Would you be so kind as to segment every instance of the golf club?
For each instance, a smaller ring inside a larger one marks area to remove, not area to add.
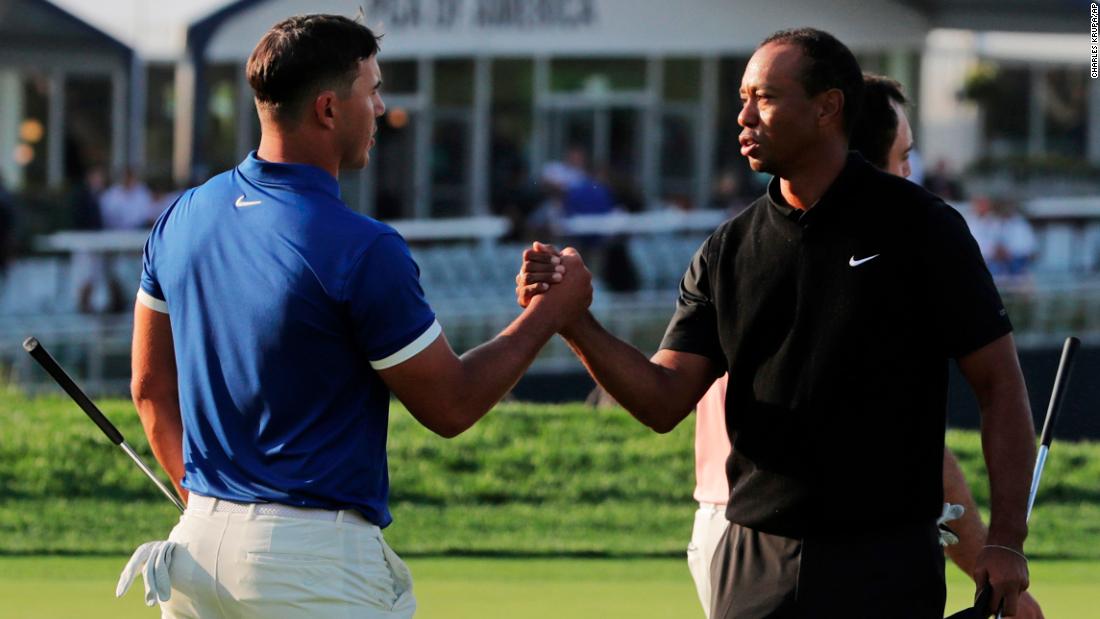
[[[1051,398],[1041,434],[1041,443],[1037,454],[1035,466],[1027,504],[1026,520],[1030,519],[1042,475],[1053,438],[1053,432],[1058,412],[1061,407],[1063,396],[1069,381],[1069,377],[1075,355],[1080,343],[1079,339],[1072,337],[1068,337],[1064,344],[1060,361],[1052,391]],[[1002,611],[998,610],[996,619],[1002,619]]]
[[[155,474],[125,440],[123,436],[61,367],[35,337],[28,337],[23,344],[24,349],[32,356],[114,444],[121,448],[142,471],[182,513],[186,507],[175,494],[159,480]]]
[[[1066,339],[1057,371],[1048,408],[1041,435],[1041,444],[1037,454],[1035,466],[1027,504],[1026,519],[1030,519],[1042,474],[1053,439],[1053,433],[1058,412],[1061,407],[1064,394],[1067,388],[1074,358],[1080,344],[1079,339],[1071,336]],[[988,608],[991,601],[992,589],[987,583],[976,597],[974,606],[949,616],[947,619],[987,618],[992,610]],[[998,610],[997,619],[1002,619],[1002,610]]]

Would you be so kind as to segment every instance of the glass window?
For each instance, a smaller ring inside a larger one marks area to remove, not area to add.
[[[237,73],[239,69],[236,64],[209,65],[206,77],[209,88],[206,106],[206,142],[204,146],[205,161],[208,167],[208,174],[213,175],[235,166],[238,162],[238,154],[236,150],[236,125]]]
[[[473,104],[474,71],[473,61],[469,59],[461,59],[455,60],[450,59],[436,61],[434,71],[434,98],[437,105],[442,106],[469,106]]]
[[[692,205],[696,202],[694,198],[694,190],[696,128],[694,117],[690,111],[664,113],[662,118],[661,170],[661,180],[660,193],[663,201],[681,203],[685,205]]]
[[[621,175],[631,179],[636,183],[640,178],[644,130],[644,115],[640,108],[630,107],[615,107],[610,110],[608,122],[609,128],[607,161],[595,160],[596,165],[606,164],[612,174]]]
[[[645,89],[646,79],[646,63],[644,59],[553,59],[551,63],[551,90],[557,92],[576,92],[580,91],[596,93],[614,91],[639,91]]]
[[[492,78],[493,82],[492,97],[494,104],[524,104],[530,107],[534,94],[534,62],[530,59],[496,59],[492,65]]]
[[[982,93],[980,104],[984,113],[984,124],[989,156],[998,157],[1027,153],[1029,128],[1030,72],[1027,67],[1001,67],[997,72],[995,78]]]
[[[400,60],[398,61],[380,61],[379,65],[382,72],[383,86],[383,97],[386,93],[401,94],[416,94],[419,90],[419,78],[417,62],[413,60]]]
[[[492,64],[492,106],[490,114],[491,131],[490,158],[490,201],[493,213],[510,213],[517,217],[525,216],[532,206],[529,198],[528,181],[532,173],[530,169],[530,156],[533,108],[533,61],[529,59],[497,59]]]
[[[408,219],[415,217],[415,150],[414,127],[418,119],[415,114],[404,108],[391,106],[379,124],[375,147],[371,151],[369,167],[375,191],[373,216],[381,220]]]
[[[172,180],[172,167],[175,109],[175,69],[169,65],[149,65],[147,72],[147,79],[145,167],[145,175],[151,184],[171,185]]]
[[[13,156],[23,169],[23,187],[30,190],[39,190],[45,188],[47,181],[48,156],[47,137],[50,129],[48,118],[49,96],[49,82],[46,74],[33,74],[24,75],[23,88],[23,113],[18,126],[18,143],[15,153],[4,153],[5,156]]]
[[[697,59],[670,59],[665,61],[664,70],[664,99],[670,101],[696,101],[700,98],[701,84],[701,62]]]
[[[469,120],[460,115],[452,116],[437,115],[433,126],[430,164],[432,188],[430,216],[435,217],[454,217],[466,215],[470,146],[469,138],[470,134]]]
[[[1045,127],[1045,148],[1048,153],[1074,157],[1083,157],[1086,153],[1086,137],[1088,133],[1088,86],[1085,70],[1050,69],[1045,78],[1046,91],[1044,115]]]
[[[71,147],[76,149],[77,156],[84,165],[100,164],[106,166],[110,171],[112,147],[112,84],[110,78],[105,76],[70,76],[65,80],[65,97],[66,141],[71,141]],[[112,170],[114,177],[121,170]]]

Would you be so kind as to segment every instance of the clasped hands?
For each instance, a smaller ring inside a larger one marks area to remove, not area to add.
[[[517,301],[521,307],[527,308],[531,304],[550,304],[554,309],[558,331],[564,331],[584,315],[593,298],[591,275],[578,252],[569,246],[559,252],[554,246],[535,242],[532,247],[524,251],[522,267],[515,280]]]

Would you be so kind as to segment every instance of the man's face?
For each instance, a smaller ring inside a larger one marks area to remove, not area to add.
[[[348,98],[339,100],[342,121],[340,129],[341,165],[342,169],[360,169],[368,164],[370,148],[374,146],[378,120],[385,112],[385,106],[381,96],[382,77],[376,56],[359,62],[358,75],[353,83]]]
[[[814,98],[808,97],[800,79],[806,60],[799,46],[786,43],[771,43],[755,51],[746,68],[740,91],[743,106],[737,121],[743,128],[740,136],[741,154],[747,157],[753,170],[786,177],[796,168],[800,159],[805,157],[821,133],[817,123],[818,112]]]
[[[897,116],[898,124],[895,139],[888,154],[885,171],[895,175],[907,178],[911,173],[909,158],[913,145],[912,130],[905,111],[903,107],[895,102],[890,102]]]

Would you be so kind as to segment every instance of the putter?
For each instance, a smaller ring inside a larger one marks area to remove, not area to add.
[[[1053,439],[1053,433],[1057,415],[1061,407],[1064,394],[1067,388],[1074,358],[1080,344],[1079,338],[1069,336],[1064,344],[1052,391],[1051,398],[1041,434],[1041,444],[1037,454],[1035,466],[1027,504],[1026,519],[1030,519],[1042,474]],[[978,594],[973,607],[951,615],[946,619],[986,619],[993,611],[989,607],[993,591],[987,583]],[[1002,619],[1003,609],[998,609],[996,617]]]
[[[113,443],[119,447],[182,513],[186,507],[175,494],[159,480],[155,474],[125,440],[123,436],[61,367],[35,337],[28,337],[23,344],[24,349],[31,355]]]
[[[1080,343],[1079,339],[1072,337],[1068,337],[1064,344],[1060,361],[1052,391],[1051,398],[1041,434],[1041,443],[1037,454],[1035,466],[1027,504],[1026,520],[1030,519],[1039,486],[1040,481],[1053,439],[1053,432],[1058,412],[1061,407],[1063,396],[1069,381],[1069,377],[1075,355]],[[1003,610],[999,609],[996,615],[997,619],[1002,619]]]

